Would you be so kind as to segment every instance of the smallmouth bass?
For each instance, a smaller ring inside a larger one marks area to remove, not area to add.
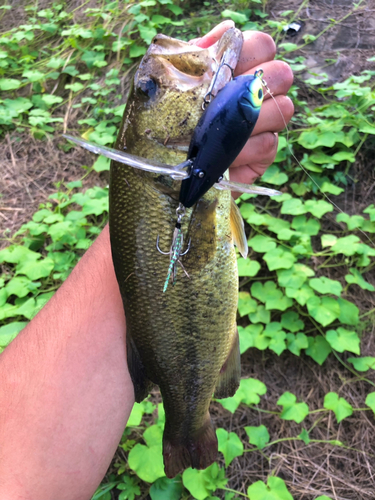
[[[155,246],[158,236],[160,248],[169,250],[176,220],[180,183],[167,176],[147,173],[112,161],[110,179],[110,232],[113,261],[124,305],[127,329],[127,360],[137,403],[145,398],[155,383],[159,386],[163,399],[166,417],[163,441],[163,455],[166,475],[171,478],[189,466],[200,469],[208,467],[217,458],[217,438],[210,419],[209,406],[213,392],[217,399],[232,396],[238,387],[240,378],[240,357],[236,318],[238,291],[237,264],[233,241],[246,245],[242,219],[229,191],[222,191],[212,188],[191,208],[187,210],[181,224],[186,243],[191,241],[189,252],[180,260],[189,277],[180,269],[176,284],[163,293],[163,288],[169,263],[168,258],[160,254]],[[236,66],[244,38],[239,30],[232,28],[212,47],[204,49],[159,34],[154,38],[136,73],[115,148],[149,159],[175,165],[184,161],[192,133],[202,113],[202,103],[215,71],[215,60],[219,61],[224,52],[230,54],[232,67]],[[224,68],[219,86],[223,87],[230,78],[230,68]]]

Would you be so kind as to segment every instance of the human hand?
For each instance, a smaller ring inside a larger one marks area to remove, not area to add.
[[[273,162],[276,156],[278,143],[278,137],[277,133],[285,128],[285,123],[289,122],[294,112],[293,102],[286,95],[293,82],[293,74],[289,65],[279,60],[273,60],[276,52],[276,47],[272,38],[265,33],[254,31],[245,31],[243,48],[235,72],[235,76],[243,74],[253,74],[258,69],[263,69],[264,73],[263,77],[274,96],[277,103],[273,102],[269,94],[265,94],[264,100],[258,120],[251,136],[243,149],[231,166],[230,175],[231,180],[248,184],[253,183],[256,178],[262,175]],[[224,21],[215,27],[203,37],[194,41],[195,45],[206,48],[212,45],[222,37],[223,33],[234,26],[233,21]]]

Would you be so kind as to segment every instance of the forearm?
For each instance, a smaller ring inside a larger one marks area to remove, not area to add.
[[[126,363],[125,340],[125,321],[122,304],[111,260],[108,229],[107,227],[81,260],[65,283],[45,307],[16,338],[0,357],[0,499],[9,500],[88,500],[104,475],[118,444],[134,401],[133,390]]]

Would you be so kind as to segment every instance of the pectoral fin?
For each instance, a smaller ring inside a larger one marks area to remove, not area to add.
[[[244,222],[241,214],[238,207],[232,197],[231,201],[230,220],[230,225],[234,242],[238,248],[243,258],[246,258],[248,254],[248,247],[247,238],[245,232]]]
[[[241,374],[241,366],[238,331],[236,333],[233,345],[228,357],[220,371],[219,378],[215,389],[214,396],[215,398],[220,399],[233,396],[239,387]]]

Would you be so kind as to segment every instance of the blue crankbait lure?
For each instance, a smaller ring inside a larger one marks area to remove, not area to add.
[[[215,183],[219,183],[223,178],[224,173],[236,158],[244,146],[254,128],[258,118],[263,100],[262,80],[256,76],[252,75],[245,75],[234,78],[221,89],[213,101],[204,112],[195,129],[190,143],[187,160],[191,159],[192,163],[188,170],[189,177],[182,181],[179,199],[180,203],[187,208],[192,207]]]

